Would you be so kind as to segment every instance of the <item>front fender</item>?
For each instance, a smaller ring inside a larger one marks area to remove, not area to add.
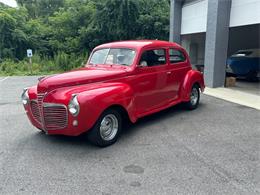
[[[133,98],[134,96],[132,88],[128,85],[124,83],[111,83],[107,84],[103,84],[99,85],[96,89],[89,90],[79,93],[78,98],[79,101],[82,106],[82,114],[86,116],[90,113],[91,113],[88,120],[89,120],[90,126],[93,126],[96,121],[102,113],[103,111],[112,106],[120,106],[124,108],[127,112],[129,117],[132,122],[135,122],[136,120],[134,113]]]
[[[127,112],[131,121],[135,123],[136,119],[134,114],[133,97],[133,92],[132,88],[128,85],[124,83],[114,82],[116,83],[95,83],[86,85],[71,87],[62,88],[54,90],[47,95],[44,101],[46,102],[61,103],[67,106],[71,98],[72,94],[78,94],[78,101],[80,105],[80,111],[78,117],[73,117],[69,112],[69,125],[71,125],[74,119],[78,121],[78,127],[76,128],[72,126],[70,128],[75,130],[75,134],[80,134],[92,128],[95,123],[104,110],[110,107],[115,105],[123,107]]]
[[[188,71],[184,79],[181,89],[181,95],[180,95],[182,100],[185,101],[189,101],[190,99],[190,92],[192,87],[196,82],[199,85],[202,92],[204,91],[205,87],[204,79],[202,73],[198,72],[200,71],[193,70],[189,70],[191,71]]]

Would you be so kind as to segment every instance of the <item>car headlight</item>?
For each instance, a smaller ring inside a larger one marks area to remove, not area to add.
[[[21,96],[22,102],[24,105],[28,104],[29,102],[28,88],[24,88]]]
[[[80,106],[77,99],[77,94],[73,94],[70,101],[68,106],[69,110],[69,111],[74,117],[78,115],[80,110]]]

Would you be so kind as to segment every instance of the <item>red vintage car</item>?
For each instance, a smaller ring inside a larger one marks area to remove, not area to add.
[[[34,126],[49,134],[59,134],[72,136],[76,136],[86,132],[90,141],[99,146],[107,146],[113,144],[117,139],[121,131],[124,120],[129,120],[134,124],[139,118],[162,110],[177,104],[184,102],[188,109],[194,109],[198,106],[200,98],[200,93],[205,88],[203,76],[199,71],[192,70],[188,55],[182,47],[175,43],[153,40],[142,40],[140,41],[126,41],[104,44],[99,46],[94,49],[85,67],[72,71],[56,75],[46,77],[40,80],[38,84],[29,88],[24,89],[22,96],[23,104],[29,119]]]

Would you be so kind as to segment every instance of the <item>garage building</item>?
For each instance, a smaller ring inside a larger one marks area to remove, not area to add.
[[[206,85],[209,87],[219,87],[224,86],[225,82],[226,68],[226,63],[227,57],[241,49],[245,49],[260,48],[260,43],[259,39],[260,33],[260,0],[171,0],[170,36],[170,40],[179,43],[188,51],[193,65],[205,65],[204,74]]]

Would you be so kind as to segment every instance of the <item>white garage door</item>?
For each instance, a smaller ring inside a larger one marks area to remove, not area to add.
[[[230,21],[230,27],[240,26],[243,25],[256,24],[260,23],[260,0],[232,0],[231,10]]]
[[[203,32],[206,32],[207,20],[208,0],[199,0],[183,5],[182,12],[181,32],[182,35],[187,34]]]

